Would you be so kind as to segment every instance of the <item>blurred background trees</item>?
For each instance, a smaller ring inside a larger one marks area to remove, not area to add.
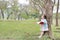
[[[40,20],[41,19],[41,15],[44,14],[45,14],[45,13],[46,9],[45,11],[46,5],[46,1],[44,0],[25,0],[25,4],[24,2],[20,2],[20,0],[0,0],[0,20],[20,20],[33,19],[39,19]],[[60,16],[58,16],[60,11],[60,7],[59,4],[60,6],[60,1],[59,0],[55,1],[57,0],[51,0],[53,6],[52,7],[52,12],[53,10],[51,22],[53,22],[54,17],[56,20],[56,26],[58,26],[58,21],[59,23],[58,19],[60,18]]]
[[[0,3],[0,19],[3,20],[23,20],[27,19],[32,18],[34,19],[38,17],[38,11],[35,10],[37,9],[35,9],[30,5],[25,4],[21,4],[17,1],[19,0],[1,0]]]

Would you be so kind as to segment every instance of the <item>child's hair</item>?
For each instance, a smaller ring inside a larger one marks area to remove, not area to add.
[[[47,19],[46,15],[44,15],[44,19]]]

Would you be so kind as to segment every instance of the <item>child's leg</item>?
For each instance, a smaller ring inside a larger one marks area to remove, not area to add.
[[[40,34],[39,38],[41,38],[43,36],[44,32],[43,30]]]
[[[46,32],[45,30],[43,36],[47,33]]]

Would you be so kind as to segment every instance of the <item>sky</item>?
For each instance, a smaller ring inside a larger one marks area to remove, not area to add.
[[[29,5],[29,0],[18,0],[18,4],[19,3],[23,5]]]

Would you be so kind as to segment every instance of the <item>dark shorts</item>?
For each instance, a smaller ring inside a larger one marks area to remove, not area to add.
[[[45,35],[47,32],[47,35],[49,31],[44,31],[43,35]]]

